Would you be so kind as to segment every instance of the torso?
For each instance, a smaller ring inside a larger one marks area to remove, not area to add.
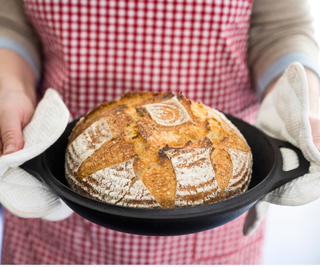
[[[44,68],[41,94],[49,87],[56,89],[61,93],[66,104],[75,118],[83,115],[101,102],[117,99],[126,91],[133,90],[160,92],[171,91],[175,93],[183,92],[186,97],[203,103],[224,112],[229,113],[250,121],[258,107],[258,100],[251,87],[248,68],[246,62],[247,39],[251,8],[251,0],[225,1],[153,1],[131,1],[127,0],[109,1],[82,1],[80,5],[62,1],[33,1],[25,0],[26,11],[39,34],[44,46]]]
[[[81,116],[102,102],[119,98],[125,91],[134,90],[160,92],[171,91],[175,93],[183,92],[186,97],[198,101],[222,111],[252,122],[259,106],[257,98],[250,84],[249,70],[246,64],[246,48],[251,6],[251,0],[232,0],[140,1],[121,0],[115,1],[40,1],[24,0],[25,8],[43,43],[44,53],[44,69],[39,98],[49,86],[58,90],[74,118]],[[100,227],[74,214],[66,220],[55,222],[50,222],[39,219],[22,219],[5,212],[5,221],[4,246],[2,256],[2,263],[44,264],[261,264],[264,224],[250,237],[243,237],[242,230],[245,215],[221,227],[199,233],[182,236],[164,237],[152,237],[131,235]]]

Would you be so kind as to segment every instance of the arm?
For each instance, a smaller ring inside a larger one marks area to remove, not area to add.
[[[24,142],[22,136],[22,130],[32,117],[36,103],[36,94],[35,96],[36,81],[39,77],[40,63],[40,43],[23,10],[23,2],[20,0],[0,0],[0,4],[1,8],[0,13],[0,156],[4,153],[6,154],[11,153],[23,148]]]
[[[297,61],[304,65],[306,70],[308,81],[310,111],[309,118],[315,145],[320,150],[320,131],[319,108],[319,90],[320,92],[318,57],[318,47],[314,38],[314,32],[312,24],[313,19],[310,14],[310,9],[307,1],[303,0],[282,0],[284,1],[270,0],[266,1],[260,0],[255,0],[252,13],[248,50],[248,62],[256,89],[261,100],[272,90],[279,77],[282,73],[292,62]]]
[[[312,25],[313,19],[311,16],[309,5],[307,0],[270,0],[266,1],[262,0],[254,0],[252,11],[248,43],[248,64],[251,72],[253,83],[261,100],[267,88],[275,79],[277,79],[290,64],[296,61],[300,62],[303,66],[308,68],[320,76],[318,60],[318,46],[314,37],[314,30]]]
[[[270,0],[266,1],[260,0],[255,0],[253,10],[249,41],[248,60],[256,90],[260,98],[263,102],[256,123],[257,127],[276,138],[287,141],[291,140],[300,149],[310,162],[311,166],[308,173],[272,191],[256,203],[249,211],[243,229],[245,235],[250,235],[259,225],[268,209],[269,203],[280,205],[296,206],[306,204],[319,198],[319,152],[320,129],[319,110],[319,86],[318,48],[313,36],[312,21],[310,14],[307,0]],[[296,159],[286,151],[281,151],[282,157],[287,169],[296,169]],[[296,73],[284,72],[283,79],[276,85],[277,81],[287,67],[295,61],[299,62],[305,67],[306,77],[300,65],[296,64],[289,69]],[[308,118],[311,128],[307,127]],[[309,94],[309,100],[304,94]],[[316,147],[311,143],[311,137]],[[294,118],[294,123],[289,119]],[[287,75],[291,75],[290,80]]]

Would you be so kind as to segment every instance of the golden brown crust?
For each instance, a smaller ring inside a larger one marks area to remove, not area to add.
[[[67,180],[74,189],[82,194],[112,203],[136,207],[167,208],[187,207],[217,202],[233,196],[246,190],[251,174],[251,168],[252,160],[249,146],[235,127],[218,113],[199,102],[194,102],[185,98],[182,94],[176,95],[170,93],[158,94],[139,92],[128,92],[122,96],[120,100],[102,104],[90,112],[78,122],[69,138],[67,154],[66,171]],[[87,149],[85,159],[75,155],[76,144],[84,144]],[[105,136],[106,143],[95,145],[90,147],[90,143],[94,141],[102,132]],[[239,164],[244,164],[240,169]]]
[[[124,140],[123,136],[120,137],[104,144],[90,157],[85,160],[81,165],[78,170],[78,177],[81,179],[86,177],[102,169],[118,164],[122,162],[127,161],[134,157],[136,155],[133,143],[129,143]]]
[[[231,158],[229,154],[225,149],[217,148],[216,148],[212,154],[211,152],[211,159],[216,176],[217,182],[222,191],[226,188],[229,182],[232,177],[232,174],[233,166]]]

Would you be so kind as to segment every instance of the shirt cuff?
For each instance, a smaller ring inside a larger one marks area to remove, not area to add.
[[[272,64],[262,75],[257,82],[256,86],[259,99],[261,102],[265,91],[271,82],[283,73],[290,64],[294,62],[300,62],[304,67],[308,68],[314,72],[320,80],[320,70],[319,65],[317,60],[310,56],[304,53],[298,52],[294,52],[286,55],[282,57]]]
[[[32,69],[35,75],[37,83],[39,82],[40,76],[40,71],[37,67],[35,62],[31,55],[26,48],[25,48],[19,43],[9,38],[4,37],[0,37],[0,48],[10,49],[11,50],[15,52],[25,59]]]

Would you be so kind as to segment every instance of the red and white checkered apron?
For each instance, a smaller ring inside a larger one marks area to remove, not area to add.
[[[81,116],[101,102],[116,99],[123,93],[129,90],[140,90],[158,92],[171,91],[175,93],[182,91],[186,97],[201,101],[205,104],[252,122],[259,106],[256,95],[251,88],[248,68],[246,64],[246,48],[251,6],[251,0],[102,0],[73,1],[59,0],[24,0],[25,8],[43,43],[44,55],[43,79],[39,95],[43,95],[46,88],[51,87],[59,91],[74,118]],[[65,220],[58,222],[50,222],[39,219],[21,219],[5,211],[4,237],[2,256],[2,263],[19,264],[257,264],[261,264],[264,224],[251,237],[243,237],[242,232],[244,216],[218,228],[194,234],[170,237],[151,237],[127,234],[100,227],[75,214]]]

